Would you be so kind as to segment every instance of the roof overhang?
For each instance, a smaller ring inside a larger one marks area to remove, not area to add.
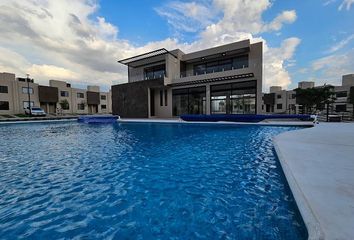
[[[177,58],[177,56],[176,56],[169,51],[164,48],[160,48],[162,49],[155,50],[147,53],[142,54],[132,57],[117,61],[120,63],[128,66],[135,67],[139,66],[139,61],[145,60],[168,54],[172,55],[173,57]]]

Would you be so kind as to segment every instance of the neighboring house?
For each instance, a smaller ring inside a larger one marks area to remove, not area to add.
[[[112,112],[111,96],[111,92],[100,92],[100,88],[97,86],[88,86],[87,89],[82,89],[72,88],[70,84],[63,81],[53,80],[49,80],[49,86],[44,86],[34,83],[33,79],[20,78],[16,78],[14,73],[0,73],[0,114],[24,114],[24,109],[28,107],[29,103],[28,98],[28,91],[30,94],[30,105],[43,108],[47,113],[54,114],[59,112],[65,114],[93,114],[98,113],[100,114]],[[68,104],[65,109],[62,109],[60,103],[66,100]],[[29,89],[27,86],[29,83]]]
[[[155,117],[166,118],[175,117],[184,114],[255,114],[261,112],[262,98],[262,42],[251,44],[249,40],[246,40],[187,54],[178,49],[171,51],[161,49],[119,61],[119,62],[128,66],[128,83],[112,86],[112,112],[122,117],[141,118]]]
[[[291,114],[298,114],[302,112],[302,106],[296,103],[296,92],[293,90],[282,90],[282,88],[278,86],[272,86],[269,93],[263,93],[263,98],[262,113]],[[342,86],[334,86],[334,90],[336,98],[334,102],[330,107],[331,113],[335,113],[345,115],[353,112],[353,105],[349,103],[348,99],[351,89],[354,88],[354,74],[350,74],[342,76]],[[298,88],[306,89],[315,87],[315,83],[313,82],[298,82]],[[317,87],[321,87],[323,86],[316,86]]]
[[[33,82],[33,79],[20,78],[16,78],[15,74],[9,73],[0,73],[0,114],[24,114],[26,109],[29,105],[34,106],[39,106],[38,89],[39,85]],[[28,95],[30,95],[30,101],[28,101]]]

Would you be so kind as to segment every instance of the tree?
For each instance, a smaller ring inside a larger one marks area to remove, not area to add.
[[[325,106],[327,110],[327,119],[328,121],[329,109],[329,105],[333,103],[335,99],[335,94],[333,90],[334,88],[333,86],[325,84],[323,87],[311,88],[305,89],[301,89],[299,88],[295,89],[296,95],[296,103],[302,105],[303,107],[303,114],[306,113],[314,113],[314,110],[323,110]]]
[[[64,110],[68,110],[69,108],[69,103],[65,98],[63,101],[62,99],[59,103],[62,109]]]

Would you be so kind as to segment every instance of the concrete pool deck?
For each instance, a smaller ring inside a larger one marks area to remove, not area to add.
[[[354,123],[321,123],[315,127],[294,131],[287,132],[279,135],[274,138],[275,148],[285,174],[309,233],[309,239],[354,239]]]

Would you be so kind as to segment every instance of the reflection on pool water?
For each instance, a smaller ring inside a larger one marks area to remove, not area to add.
[[[72,123],[45,123],[6,125],[0,125],[0,235],[2,239],[26,238],[31,239],[177,239],[307,239],[307,231],[300,215],[273,148],[272,137],[283,132],[297,129],[293,127],[277,127],[210,125],[162,124],[150,123],[129,123],[106,125],[88,125],[71,122]]]

